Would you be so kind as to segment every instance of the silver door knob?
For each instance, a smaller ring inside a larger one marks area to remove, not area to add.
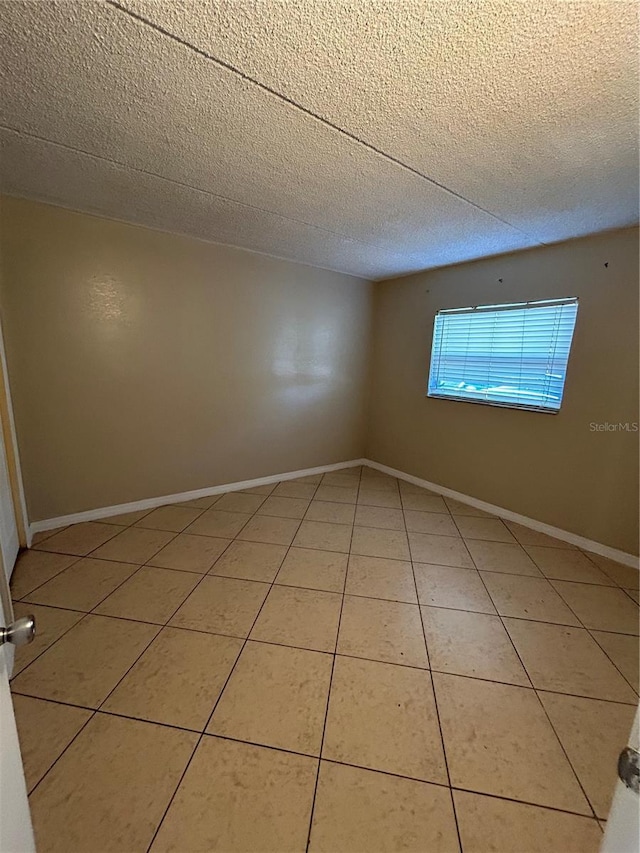
[[[4,627],[0,627],[0,645],[8,642],[16,646],[23,646],[33,641],[36,631],[36,621],[33,615],[20,618],[8,626]]]

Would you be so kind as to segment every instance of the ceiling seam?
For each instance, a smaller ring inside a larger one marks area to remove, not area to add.
[[[0,130],[5,130],[17,135],[37,140],[49,144],[111,164],[123,169],[145,175],[196,192],[242,207],[268,214],[288,221],[318,230],[335,237],[370,248],[389,253],[389,248],[366,242],[354,237],[293,217],[215,193],[209,190],[198,187],[107,157],[64,143],[6,125],[0,124]],[[413,253],[405,253],[394,251],[403,258],[419,258]]]
[[[120,4],[117,0],[105,0],[106,4],[163,35],[204,58],[237,75],[246,81],[258,87],[312,118],[394,164],[509,227],[514,229],[539,245],[545,244],[519,227],[425,174],[401,160],[334,123],[248,74],[232,64],[216,57],[152,21]]]

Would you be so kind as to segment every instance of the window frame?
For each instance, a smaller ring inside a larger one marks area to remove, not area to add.
[[[501,303],[487,304],[458,308],[450,308],[437,310],[433,318],[431,349],[428,368],[426,398],[437,399],[495,407],[557,415],[561,411],[564,401],[566,384],[571,356],[579,306],[579,296],[555,298],[512,303]],[[576,312],[573,329],[569,343],[564,381],[562,387],[562,394],[558,408],[553,408],[527,403],[503,402],[498,400],[476,399],[469,397],[446,393],[431,393],[431,375],[434,364],[437,319],[441,315],[482,313],[493,311],[514,310],[555,305],[559,306],[575,304]]]

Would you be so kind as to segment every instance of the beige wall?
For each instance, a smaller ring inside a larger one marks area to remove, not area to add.
[[[438,484],[631,553],[638,554],[638,433],[590,431],[590,423],[638,422],[638,229],[630,229],[388,281],[377,284],[370,420],[367,457]],[[556,416],[425,397],[434,315],[439,309],[578,295],[580,302],[562,409]]]
[[[372,284],[352,277],[8,197],[1,204],[2,308],[10,379],[30,521],[94,508],[357,458],[364,447],[366,373],[369,359]]]

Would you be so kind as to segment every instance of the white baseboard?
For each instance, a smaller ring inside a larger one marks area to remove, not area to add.
[[[161,506],[284,481],[309,475],[325,473],[359,465],[365,465],[411,483],[535,530],[637,569],[639,565],[639,558],[633,555],[575,534],[472,497],[368,459],[356,459],[348,461],[227,484],[100,508],[34,522],[29,525],[27,536],[29,547],[34,533],[83,522],[98,520],[133,511],[155,508]]]
[[[638,557],[564,530],[469,496],[371,460],[364,459],[359,463],[453,499],[511,521],[518,523],[531,529],[543,533],[574,545],[580,548],[611,559],[636,569],[640,568]]]
[[[68,515],[32,522],[27,533],[28,546],[31,545],[33,534],[39,532],[79,523],[98,520],[121,514],[140,510],[151,509],[161,506],[255,487],[299,478],[305,476],[325,473],[365,464],[365,460],[358,459],[273,475],[260,478],[215,486],[171,495],[167,495],[74,513]]]

